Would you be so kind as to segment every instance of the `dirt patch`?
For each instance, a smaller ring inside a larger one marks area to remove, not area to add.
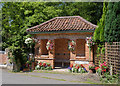
[[[100,78],[97,74],[92,74],[86,73],[88,74],[83,74],[79,76],[81,82],[82,80],[83,82],[86,81],[96,83],[101,83]]]

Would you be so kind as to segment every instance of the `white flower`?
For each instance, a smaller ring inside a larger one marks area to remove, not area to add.
[[[74,69],[75,68],[72,68],[72,73]]]
[[[33,38],[35,42],[37,42],[39,41],[35,38]]]
[[[37,64],[37,68],[40,68],[39,64],[38,66]]]
[[[79,68],[78,70],[80,73],[81,69],[81,68]]]
[[[33,40],[31,38],[27,38],[25,41],[26,44],[31,44]]]

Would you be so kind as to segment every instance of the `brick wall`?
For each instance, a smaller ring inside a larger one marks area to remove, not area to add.
[[[86,60],[90,60],[89,59],[91,60],[89,61],[93,61],[93,48],[91,48],[91,57],[90,59],[89,57],[89,46],[88,48],[87,44],[85,44],[85,54]]]
[[[43,59],[37,60],[39,62],[46,62],[51,64],[52,68],[54,68],[54,60],[52,59],[45,59],[47,60]]]
[[[87,64],[83,64],[83,66],[87,69],[85,70],[89,70],[89,65]],[[75,61],[70,61],[70,64],[75,64]]]
[[[48,55],[48,50],[46,49],[46,45],[48,41],[47,39],[42,39],[41,42],[41,54],[44,55]]]
[[[91,48],[91,53],[90,51],[91,55],[91,58],[89,58],[89,48],[86,43],[85,39],[80,39],[76,40],[76,45],[77,43],[75,51],[71,52],[70,51],[71,57],[70,64],[74,64],[76,60],[77,61],[88,61],[89,63],[89,64],[93,64],[93,48]],[[76,54],[77,52],[78,56],[82,56],[80,54],[84,54],[86,55],[82,57],[86,57],[84,58],[76,58],[77,55]],[[84,67],[88,70],[89,70],[89,65],[87,64],[83,64]],[[90,62],[89,61],[90,59]]]
[[[85,56],[85,41],[86,43],[85,39],[77,39],[76,42],[76,56]]]
[[[53,42],[54,42],[54,46],[53,50],[52,50],[48,52],[49,58],[43,59],[42,58],[37,61],[44,61],[52,64],[52,65],[54,69],[54,65],[60,63],[53,60],[57,60],[55,59],[59,60],[63,60],[61,59],[66,60],[70,60],[70,63],[74,63],[76,61],[89,61],[89,59],[91,64],[93,60],[93,47],[91,50],[91,58],[89,58],[89,48],[86,43],[85,39],[81,39],[73,40],[76,42],[76,46],[75,51],[72,51],[72,52],[68,50],[68,43],[69,39],[54,39]],[[41,54],[44,50],[46,53],[46,44],[47,40],[41,40],[41,44],[39,45],[41,45],[39,50],[41,51],[42,50]],[[84,64],[85,68],[88,69],[88,64]],[[80,56],[85,58],[76,58],[76,56]],[[51,60],[50,58],[55,58]]]
[[[8,63],[7,62],[7,56],[9,55],[5,54],[0,54],[0,64]]]

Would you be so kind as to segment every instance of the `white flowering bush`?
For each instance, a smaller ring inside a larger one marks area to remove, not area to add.
[[[33,42],[34,41],[30,38],[27,38],[25,41],[26,44],[32,44]]]
[[[40,39],[34,38],[33,37],[33,41],[36,43],[40,43]]]

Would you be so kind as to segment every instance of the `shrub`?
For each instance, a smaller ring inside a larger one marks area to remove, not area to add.
[[[117,77],[119,77],[118,74],[112,75],[111,76],[109,72],[105,72],[107,73],[103,73],[105,74],[101,77],[101,81],[104,83],[110,83],[108,84],[116,83],[117,85],[118,81],[119,78]]]
[[[119,78],[118,74],[110,75],[110,73],[111,72],[107,71],[107,67],[106,62],[101,63],[99,66],[101,67],[95,67],[95,69],[100,77],[102,82],[105,83],[109,83],[110,84],[114,83],[118,83],[118,76]]]

